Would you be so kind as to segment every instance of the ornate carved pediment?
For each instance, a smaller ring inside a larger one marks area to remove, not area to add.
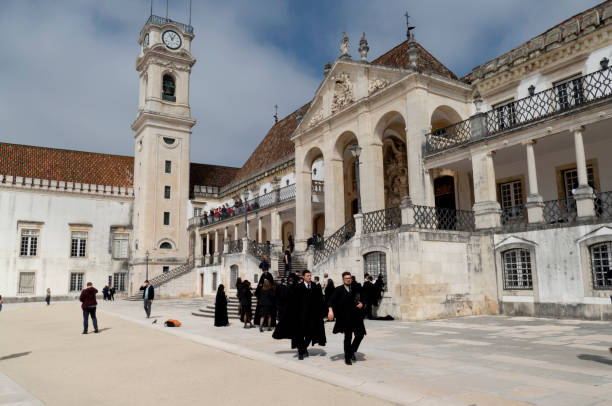
[[[375,79],[369,82],[368,91],[369,95],[370,95],[381,89],[386,87],[389,85],[389,81],[385,79]]]
[[[309,122],[309,127],[313,127],[314,126],[323,119],[324,115],[323,110],[323,108],[320,108],[312,117]]]
[[[331,79],[334,81],[334,93],[331,110],[333,114],[350,104],[354,102],[353,89],[353,85],[348,74],[346,73],[341,73],[341,74]]]

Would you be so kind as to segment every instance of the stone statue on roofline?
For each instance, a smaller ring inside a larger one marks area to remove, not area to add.
[[[368,41],[367,41],[365,32],[363,32],[363,34],[359,44],[360,44],[359,49],[362,61],[367,61],[367,54],[369,50]]]
[[[349,39],[346,33],[344,31],[343,33],[343,37],[340,44],[340,48],[341,54],[340,58],[350,58],[349,51]]]

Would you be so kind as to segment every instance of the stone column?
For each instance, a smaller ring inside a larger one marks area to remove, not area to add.
[[[536,163],[535,159],[534,146],[536,142],[535,140],[531,140],[525,143],[526,149],[528,176],[528,180],[529,192],[528,192],[526,205],[528,217],[528,221],[531,223],[540,223],[544,221],[543,214],[543,206],[544,206],[542,197],[539,193],[537,179]]]
[[[423,170],[423,149],[425,142],[425,135],[429,132],[431,125],[431,114],[426,107],[427,91],[421,88],[417,88],[409,94],[406,99],[406,122],[410,124],[406,128],[406,140],[408,167],[409,192],[412,202],[416,205],[429,205],[427,199],[427,181],[426,174]]]
[[[324,159],[324,196],[325,226],[324,237],[327,237],[337,231],[344,223],[344,169],[343,160],[339,158]]]
[[[362,150],[360,158],[360,165],[359,172],[362,208],[362,212],[365,213],[383,209],[385,208],[384,176],[382,143],[378,141],[374,141],[362,146]]]
[[[480,151],[472,153],[472,163],[474,182],[474,187],[475,203],[473,208],[475,217],[475,224],[477,229],[499,228],[501,224],[501,209],[497,200],[494,165],[493,159],[494,151]]]
[[[270,239],[271,237],[271,250],[279,254],[282,250],[282,240],[281,231],[282,233],[281,226],[282,228],[280,210],[276,209],[271,212],[271,231],[270,229],[271,234]]]
[[[263,220],[261,216],[259,218],[258,216],[258,221],[257,236],[257,240],[259,243],[263,243],[262,238],[262,226]]]
[[[219,241],[218,234],[219,236],[218,229],[216,229],[215,232],[215,249],[214,258],[215,256],[214,262],[217,263],[218,263],[219,251]]]
[[[202,258],[204,254],[203,253],[204,248],[203,245],[203,239],[201,234],[196,230],[195,255],[194,260],[196,263],[201,263]]]
[[[239,224],[235,224],[234,227],[234,240],[239,240],[238,231]]]
[[[579,185],[574,191],[574,198],[576,202],[577,216],[580,218],[590,218],[595,215],[594,208],[594,200],[593,189],[589,186],[588,181],[586,159],[584,149],[583,138],[584,126],[579,126],[569,129],[573,132],[575,149],[578,180]]]
[[[424,188],[423,191],[424,192],[423,201],[424,202],[422,205],[433,207],[435,207],[435,198],[434,181],[434,177],[433,172],[430,168],[429,170],[422,168]]]
[[[227,254],[228,252],[229,254],[229,246],[228,231],[228,227],[225,227],[224,230],[224,236],[223,253]]]
[[[210,245],[209,234],[207,231],[206,236],[206,245],[205,256],[206,258],[210,257]]]
[[[401,218],[402,226],[409,226],[409,227],[413,226],[415,222],[414,219],[414,207],[411,200],[409,196],[405,196],[402,200],[400,205],[401,213]]]
[[[300,162],[304,158],[296,153],[296,214],[295,247],[297,251],[304,251],[306,248],[306,241],[312,234],[312,201],[311,170],[304,168]]]

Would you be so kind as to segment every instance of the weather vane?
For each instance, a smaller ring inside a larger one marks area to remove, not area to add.
[[[406,18],[407,33],[406,34],[408,39],[412,38],[411,37],[411,31],[415,29],[415,26],[410,26],[409,21],[410,16],[409,15],[407,11],[406,12],[404,15]]]

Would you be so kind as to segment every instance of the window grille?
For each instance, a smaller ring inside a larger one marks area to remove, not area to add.
[[[170,225],[170,212],[164,212],[163,215],[163,224],[166,225]]]
[[[364,274],[367,273],[371,275],[375,278],[382,273],[384,283],[387,284],[388,283],[386,269],[386,253],[377,251],[368,253],[364,257],[365,261],[365,270]]]
[[[71,239],[71,257],[85,257],[86,255],[87,236],[87,232],[72,232]]]
[[[112,247],[112,252],[113,258],[118,259],[124,259],[128,258],[129,245],[129,241],[128,234],[122,233],[120,234],[113,234]]]
[[[112,285],[117,291],[122,292],[126,291],[126,273],[114,273],[113,278],[114,283]]]
[[[233,284],[235,284],[235,282],[238,278],[238,271],[239,269],[237,265],[232,265],[230,268],[230,286]]]
[[[583,77],[577,77],[569,78],[555,84],[554,85],[557,95],[560,110],[568,109],[573,106],[583,104],[585,101],[585,97],[583,81]]]
[[[20,272],[19,277],[19,286],[18,293],[23,294],[34,294],[35,278],[35,272]]]
[[[215,272],[213,272],[212,275],[212,290],[215,291],[217,290],[218,278],[218,274]]]
[[[170,174],[171,172],[171,161],[167,160],[165,162],[165,173],[166,173]]]
[[[564,187],[565,197],[568,198],[573,197],[573,190],[579,186],[577,168],[570,168],[572,169],[563,170],[562,175],[564,183]],[[592,165],[587,165],[587,181],[590,187],[594,188],[594,170]]]
[[[504,215],[504,219],[509,221],[522,218],[524,217],[523,201],[522,182],[519,180],[499,184],[499,190],[502,210]]]
[[[510,100],[493,106],[494,113],[500,130],[514,126],[517,122],[516,117],[516,105],[514,101]]]
[[[81,291],[83,288],[83,273],[71,273],[70,280],[70,291]]]
[[[593,276],[593,284],[595,289],[612,289],[612,241],[597,244],[590,247],[591,264]]]
[[[166,199],[170,199],[171,187],[169,186],[165,186],[164,189],[164,198]]]
[[[194,217],[198,217],[202,215],[202,208],[194,208]]]
[[[530,253],[527,249],[512,249],[502,253],[503,260],[504,280],[504,289],[533,289],[532,276],[532,269]]]
[[[37,256],[37,245],[38,240],[39,232],[38,230],[33,230],[25,229],[21,231],[21,237],[20,256]]]

